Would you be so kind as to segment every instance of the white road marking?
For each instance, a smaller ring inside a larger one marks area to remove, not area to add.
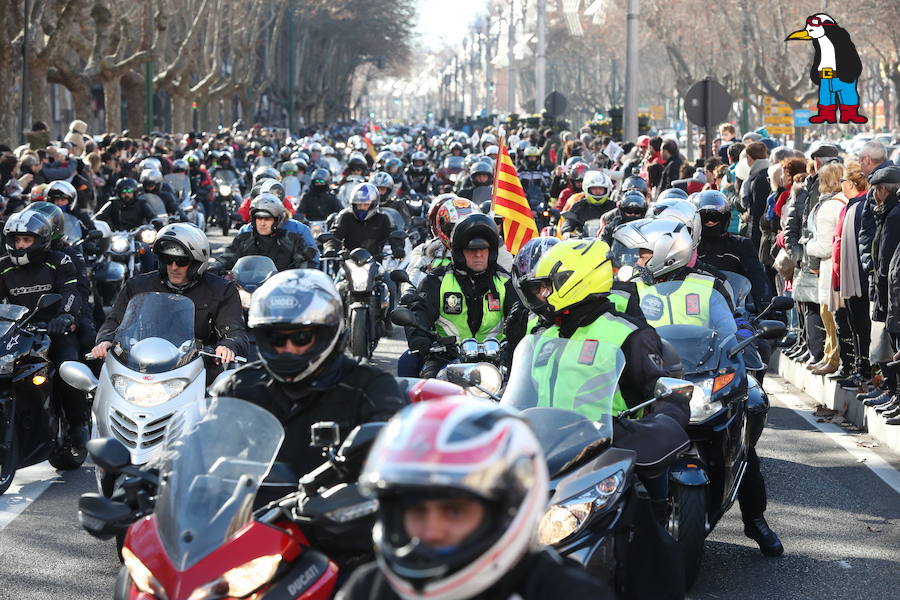
[[[58,473],[47,461],[34,466],[19,470],[16,474],[12,484],[5,494],[0,497],[0,532],[6,527],[47,489],[54,483],[62,480]]]
[[[820,423],[812,415],[813,405],[804,399],[814,400],[812,397],[792,386],[785,379],[767,376],[765,381],[764,386],[771,400],[777,400],[780,405],[791,410],[853,456],[856,461],[869,469],[896,492],[900,495],[900,472],[875,452],[868,448],[857,446],[859,436],[839,426],[828,422]]]

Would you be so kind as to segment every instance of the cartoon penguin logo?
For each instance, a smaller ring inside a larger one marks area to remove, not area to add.
[[[866,123],[868,119],[858,113],[859,107],[859,96],[857,90],[858,79],[862,70],[862,64],[855,46],[846,30],[838,26],[835,20],[826,13],[818,13],[807,18],[805,28],[790,34],[785,40],[808,40],[813,42],[815,53],[810,72],[810,77],[813,83],[819,86],[818,113],[810,117],[809,123],[837,123],[837,110],[840,106],[840,123]]]

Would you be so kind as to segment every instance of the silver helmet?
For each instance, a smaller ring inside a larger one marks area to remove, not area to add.
[[[175,223],[166,226],[159,230],[153,245],[153,254],[179,257],[181,256],[190,258],[192,263],[188,272],[188,277],[191,282],[195,282],[207,271],[210,254],[210,245],[205,233],[195,226],[184,223]],[[160,268],[160,275],[165,278],[166,268]]]
[[[283,202],[274,194],[264,192],[255,197],[251,202],[249,210],[254,229],[255,231],[255,218],[258,216],[269,216],[275,219],[275,226],[280,227],[286,222],[289,217],[288,212]]]
[[[691,202],[687,200],[666,200],[665,207],[655,212],[656,219],[671,220],[684,224],[688,229],[692,237],[693,248],[696,248],[699,244],[702,231],[702,225],[699,213],[695,205]],[[660,204],[658,202],[655,208],[659,208]]]
[[[645,266],[655,279],[688,265],[693,257],[695,248],[692,236],[685,224],[676,220],[658,219],[643,219],[624,224],[614,231],[613,238],[627,248],[639,250],[643,249],[652,251],[653,255],[647,262]]]

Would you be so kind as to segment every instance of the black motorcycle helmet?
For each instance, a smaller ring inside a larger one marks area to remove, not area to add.
[[[311,175],[310,181],[311,187],[317,188],[321,191],[327,188],[330,180],[330,172],[324,168],[316,168]]]
[[[557,237],[544,236],[531,239],[523,246],[515,256],[512,267],[511,277],[513,285],[521,302],[527,309],[536,314],[541,314],[547,305],[536,306],[530,299],[534,296],[525,293],[522,286],[526,281],[533,277],[538,263],[541,257],[560,241]]]
[[[617,206],[622,216],[623,222],[627,222],[646,217],[648,206],[646,198],[643,193],[637,190],[630,190],[625,192],[618,202]]]
[[[470,170],[470,175],[471,181],[474,187],[479,187],[493,184],[493,168],[489,163],[482,161],[476,161],[472,166]]]
[[[268,373],[280,383],[296,384],[313,379],[327,368],[329,358],[341,352],[343,339],[343,307],[341,298],[331,279],[319,270],[295,269],[278,273],[269,279],[253,293],[248,314],[248,325],[256,338],[261,362]],[[286,344],[288,338],[295,345],[312,342],[311,346],[302,354],[279,352],[275,349]]]
[[[271,167],[258,167],[253,173],[253,181],[254,185],[263,179],[271,179],[280,180],[280,173],[275,169]]]
[[[3,232],[7,251],[12,263],[17,266],[40,263],[50,247],[52,235],[52,224],[46,216],[36,211],[23,210],[9,217],[4,226]],[[34,240],[28,248],[16,249],[15,239],[20,236],[31,236]]]
[[[468,249],[489,248],[489,269],[496,266],[499,250],[500,239],[497,225],[491,217],[485,214],[476,213],[463,218],[453,229],[451,236],[451,251],[453,266],[458,270],[471,273],[468,268],[463,250]]]
[[[719,190],[705,190],[694,195],[692,202],[698,211],[702,225],[702,235],[720,237],[726,233],[731,219],[731,206],[727,199]]]
[[[647,181],[638,176],[630,176],[623,181],[621,187],[622,192],[627,192],[631,190],[636,190],[645,195],[649,192]]]
[[[123,205],[130,205],[136,201],[137,194],[139,187],[138,182],[132,178],[122,178],[117,181],[115,185],[115,192],[116,196]]]

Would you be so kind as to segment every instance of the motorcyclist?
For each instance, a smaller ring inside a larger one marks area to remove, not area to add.
[[[584,177],[582,197],[574,196],[568,202],[575,202],[564,210],[573,214],[573,218],[561,217],[559,225],[560,234],[562,238],[570,237],[583,229],[585,224],[590,220],[601,218],[616,206],[608,197],[612,187],[611,179],[602,171],[588,171]]]
[[[61,302],[52,309],[52,317],[48,313],[47,332],[51,339],[49,358],[58,367],[66,360],[79,360],[79,344],[77,336],[68,334],[74,330],[82,309],[76,267],[70,256],[52,248],[52,224],[46,216],[34,210],[25,210],[10,216],[3,227],[7,255],[0,258],[0,301],[25,307],[32,311],[36,310],[38,298],[45,293],[61,294]],[[90,409],[85,394],[69,386],[59,377],[57,369],[54,385],[68,421],[67,446],[75,453],[81,453],[90,436]]]
[[[225,250],[219,261],[223,269],[230,270],[238,259],[250,255],[260,255],[269,257],[279,271],[306,267],[315,250],[309,246],[301,236],[283,229],[289,217],[282,201],[273,194],[262,193],[250,202],[250,231],[239,233]]]
[[[329,171],[324,168],[317,168],[312,173],[309,187],[302,197],[295,218],[311,221],[324,221],[333,214],[341,211],[343,207],[336,197],[330,190],[329,184],[331,176]]]
[[[559,190],[555,206],[556,210],[563,210],[571,197],[581,193],[583,189],[583,182],[586,174],[589,170],[589,166],[579,157],[573,157],[573,159],[569,159],[564,169],[566,184]],[[554,191],[553,186],[551,181],[551,186],[550,193],[552,198]],[[572,162],[575,158],[579,160]]]
[[[466,187],[460,191],[458,195],[463,198],[471,200],[479,205],[486,200],[490,200],[493,181],[493,168],[491,164],[483,160],[479,160],[474,163],[470,169],[470,177],[471,187]]]
[[[393,600],[423,598],[438,600],[493,599],[541,600],[556,597],[578,600],[611,600],[614,596],[605,586],[580,567],[562,560],[553,549],[537,547],[534,533],[545,509],[549,479],[541,444],[524,420],[490,402],[463,397],[453,397],[412,405],[394,417],[375,443],[361,477],[363,489],[378,499],[378,520],[374,530],[376,562],[358,568],[338,594],[337,600]],[[491,449],[495,439],[504,439],[499,450]],[[491,461],[480,460],[490,453]]]
[[[395,229],[389,217],[379,210],[379,195],[377,189],[372,183],[366,182],[358,185],[351,195],[351,207],[339,212],[329,232],[336,238],[326,243],[326,250],[335,255],[342,247],[348,250],[363,247],[374,256],[381,256],[385,243],[390,243],[393,256],[397,258],[404,258],[405,252],[403,240],[390,235]]]
[[[123,231],[130,231],[157,218],[157,214],[148,203],[138,197],[139,185],[133,178],[122,178],[115,183],[115,197],[111,198],[106,208],[97,213],[94,218],[108,222],[112,230]]]
[[[698,273],[688,266],[694,253],[695,245],[686,225],[673,221],[658,219],[638,221],[624,225],[615,232],[614,238],[628,247],[639,249],[640,257],[637,264],[650,278],[650,282],[680,281],[681,285],[668,294],[668,300],[663,302],[657,294],[645,294],[648,288],[643,282],[638,283],[642,307],[648,322],[655,326],[670,324],[711,324],[720,335],[725,336],[739,332],[731,310],[724,298],[725,291],[718,280],[710,275]],[[768,525],[764,517],[767,501],[764,481],[754,443],[749,447],[747,466],[738,496],[746,536],[756,541],[765,556],[781,556],[783,547],[777,535]],[[713,294],[714,288],[720,294]]]
[[[509,275],[496,265],[499,248],[499,234],[493,219],[481,213],[474,213],[464,218],[453,227],[451,239],[452,265],[433,270],[419,285],[416,296],[407,303],[422,328],[440,337],[453,336],[458,343],[467,338],[474,338],[480,341],[490,338],[504,339],[503,325],[504,317],[511,313],[516,297]],[[433,377],[453,357],[429,353],[434,339],[416,328],[407,327],[406,332],[411,354],[417,355],[423,364],[421,377]]]
[[[47,202],[51,203],[58,207],[62,212],[75,218],[80,222],[85,232],[94,229],[93,220],[83,211],[77,210],[77,192],[72,184],[63,180],[58,180],[50,183],[45,187],[43,195]]]
[[[549,197],[550,172],[540,164],[541,150],[535,146],[529,146],[524,149],[523,168],[518,174],[522,187],[530,206],[533,211],[540,210]]]
[[[611,246],[613,242],[613,233],[617,227],[624,223],[644,218],[646,215],[648,206],[646,198],[642,192],[632,189],[623,194],[618,201],[614,210],[604,214],[601,220],[602,223],[599,236],[606,243]]]
[[[406,170],[406,177],[412,188],[416,193],[424,195],[428,193],[430,183],[433,173],[427,163],[428,156],[425,152],[420,150],[413,153],[411,157],[410,164]]]
[[[411,213],[405,202],[398,197],[394,192],[395,188],[395,184],[391,175],[383,171],[375,171],[370,178],[370,182],[377,188],[379,195],[379,205],[381,209],[390,208],[398,211],[403,218],[405,223],[409,223],[411,217]]]
[[[299,474],[305,474],[323,462],[321,449],[311,446],[310,429],[315,422],[328,421],[336,422],[343,437],[361,423],[386,420],[407,403],[393,377],[370,365],[361,365],[343,353],[345,339],[342,301],[331,279],[320,271],[300,269],[284,271],[273,276],[253,293],[247,321],[257,343],[260,360],[237,369],[215,383],[210,392],[213,396],[232,396],[257,404],[276,415],[287,431],[277,459],[287,463]]]
[[[174,196],[174,195],[163,189],[162,185],[163,181],[163,177],[161,172],[155,169],[147,169],[142,172],[140,176],[140,180],[142,192],[141,195],[148,194],[153,194],[159,197],[162,201],[166,211],[169,215],[174,216],[180,213],[179,205]]]
[[[365,177],[368,175],[369,167],[364,155],[360,152],[353,152],[348,156],[348,161],[340,182],[341,186],[346,182],[348,177],[352,175],[357,175]]]
[[[221,363],[233,362],[237,354],[245,354],[248,347],[248,339],[244,323],[242,307],[235,284],[208,272],[210,253],[210,245],[205,233],[195,226],[176,222],[160,229],[152,248],[160,264],[160,270],[129,278],[97,335],[97,343],[91,354],[96,358],[104,358],[109,350],[130,300],[138,294],[158,292],[182,295],[192,300],[195,306],[195,338],[206,344],[215,346],[215,353]],[[215,370],[209,365],[206,378],[211,382]]]
[[[272,167],[274,164],[274,149],[270,146],[267,145],[260,148],[259,154],[253,163],[254,170],[260,167]]]
[[[198,156],[192,152],[184,156],[189,166],[189,176],[192,194],[203,204],[205,214],[208,220],[213,215],[214,189],[213,184],[208,172],[202,165]]]
[[[240,175],[235,167],[234,167],[231,154],[227,152],[223,152],[220,156],[215,167],[212,169],[210,174],[213,179],[220,178],[224,178],[229,181],[240,181]]]
[[[456,224],[469,215],[480,212],[477,206],[469,200],[458,197],[452,194],[443,194],[435,198],[429,210],[428,221],[430,229],[434,237],[430,240],[415,248],[410,258],[410,270],[416,269],[428,273],[438,268],[449,266],[451,262],[451,235]]]

